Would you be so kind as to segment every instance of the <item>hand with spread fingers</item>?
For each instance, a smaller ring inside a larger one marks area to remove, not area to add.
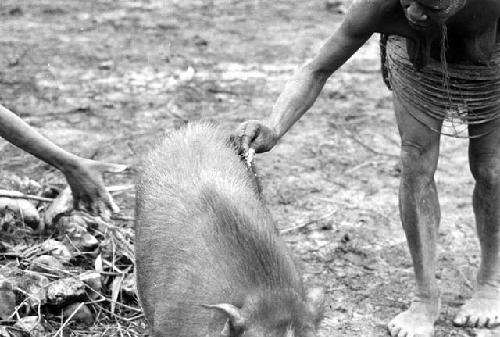
[[[73,194],[74,206],[75,209],[85,209],[91,213],[107,217],[110,212],[119,212],[119,209],[106,189],[102,177],[103,172],[111,172],[115,173],[123,171],[128,167],[123,165],[104,163],[80,157],[63,149],[52,142],[26,123],[18,116],[6,108],[0,105],[0,136],[20,148],[58,169],[64,174]]]
[[[72,191],[73,197],[73,204],[75,209],[83,209],[93,214],[100,215],[108,217],[110,211],[116,213],[120,211],[119,207],[116,205],[111,196],[107,191],[102,178],[102,174],[106,172],[116,173],[124,171],[127,167],[122,165],[106,163],[80,158],[76,166],[62,170]]]

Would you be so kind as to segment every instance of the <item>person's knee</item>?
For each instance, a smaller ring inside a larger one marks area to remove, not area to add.
[[[471,171],[473,176],[476,181],[488,185],[500,185],[500,158],[495,152],[490,154],[485,154],[477,156],[470,157],[470,165]]]
[[[416,143],[407,141],[403,141],[401,151],[402,177],[406,183],[419,185],[428,183],[433,180],[437,162],[437,149],[427,146],[422,146]]]

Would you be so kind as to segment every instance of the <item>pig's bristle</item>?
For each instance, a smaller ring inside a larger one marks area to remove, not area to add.
[[[146,156],[137,185],[136,208],[136,265],[139,293],[146,316],[157,335],[173,337],[216,335],[222,330],[208,331],[214,320],[223,328],[226,317],[215,317],[207,310],[200,310],[200,304],[228,303],[251,312],[259,321],[270,326],[283,322],[297,325],[302,320],[304,292],[301,279],[289,250],[279,237],[270,215],[264,206],[255,186],[253,175],[227,140],[227,135],[218,128],[206,123],[198,123],[186,127],[171,134]],[[280,336],[288,329],[285,325]]]

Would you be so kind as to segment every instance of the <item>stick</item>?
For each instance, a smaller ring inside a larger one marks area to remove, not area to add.
[[[134,221],[134,217],[118,215],[112,215],[111,214],[110,219],[113,220],[130,221]]]
[[[50,198],[42,197],[34,195],[19,194],[15,193],[8,193],[11,191],[4,191],[3,189],[1,193],[0,191],[0,198],[5,197],[3,198],[21,199],[32,200],[51,203],[56,198]],[[111,193],[114,193],[129,190],[134,188],[134,184],[127,184],[125,185],[119,185],[107,187],[106,190]]]
[[[458,271],[460,275],[463,279],[465,285],[468,289],[473,290],[474,287],[473,286],[466,276],[461,268],[458,268]]]
[[[136,185],[132,184],[126,184],[124,185],[120,185],[110,186],[106,188],[107,191],[111,193],[124,191],[134,189]]]
[[[378,162],[376,161],[368,161],[363,163],[362,163],[355,166],[351,168],[344,171],[344,174],[348,174],[353,173],[353,172],[366,166],[368,166],[374,164],[378,164]]]
[[[288,234],[297,230],[302,229],[312,224],[316,223],[329,217],[335,214],[338,210],[336,208],[335,210],[328,213],[318,218],[311,220],[299,225],[281,230],[279,234]]]
[[[129,323],[143,316],[140,316],[142,315],[131,317],[133,318],[126,318],[117,314],[113,313],[105,308],[98,304],[96,304],[97,307],[106,313],[110,315],[115,318],[115,319],[124,321]]]
[[[59,336],[58,335],[62,336],[62,332],[64,328],[68,325],[69,322],[77,312],[81,309],[84,304],[84,302],[81,302],[78,306],[72,313],[63,323],[56,333],[52,336],[55,337]]]
[[[19,195],[7,193],[3,192],[4,193],[0,193],[0,198],[5,198],[20,199],[33,200],[43,202],[51,202],[55,199],[51,198],[46,198],[33,195],[29,195],[19,194]]]
[[[386,156],[392,158],[399,158],[399,156],[387,153],[380,152],[374,149],[360,140],[353,134],[345,128],[343,128],[345,134],[354,141],[370,152],[376,155]]]

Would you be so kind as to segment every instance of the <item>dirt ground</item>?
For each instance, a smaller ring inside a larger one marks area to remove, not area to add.
[[[160,135],[186,120],[212,120],[232,129],[247,118],[258,119],[267,115],[284,84],[296,67],[310,57],[341,21],[344,3],[327,10],[325,0],[304,1],[280,0],[269,2],[254,0],[147,0],[125,1],[103,0],[2,0],[0,7],[0,102],[17,113],[55,142],[73,152],[95,159],[131,165],[130,172],[107,177],[107,184],[133,183],[134,169],[140,156]],[[326,287],[330,303],[321,330],[321,336],[385,336],[387,321],[407,307],[412,296],[413,272],[397,210],[397,192],[399,181],[399,140],[392,111],[391,97],[379,73],[378,37],[374,37],[332,77],[315,105],[271,153],[257,157],[269,206],[285,238],[304,265],[306,280]],[[443,138],[437,181],[442,208],[440,239],[439,277],[443,294],[443,312],[437,324],[437,336],[500,336],[500,332],[458,329],[451,326],[451,318],[471,292],[478,263],[478,249],[471,203],[473,182],[468,168],[466,140]],[[0,140],[0,170],[3,175],[16,174],[44,182],[65,182],[54,169]],[[133,191],[115,197],[124,215],[133,216]]]

